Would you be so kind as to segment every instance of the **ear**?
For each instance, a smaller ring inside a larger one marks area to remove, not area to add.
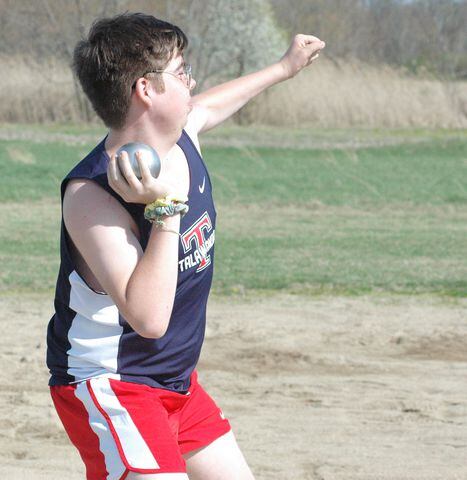
[[[133,95],[141,102],[150,106],[152,102],[154,95],[156,95],[156,92],[153,85],[152,85],[150,80],[144,77],[140,77],[136,82],[134,89]]]

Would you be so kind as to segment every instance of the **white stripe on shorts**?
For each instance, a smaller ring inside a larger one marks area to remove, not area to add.
[[[149,480],[151,479],[164,480],[188,480],[189,478],[187,474],[183,473],[167,473],[157,474],[151,473],[153,474],[139,474],[138,478],[144,479],[148,478]],[[130,477],[124,477],[127,478],[132,478]]]
[[[126,468],[121,459],[114,439],[108,427],[108,422],[95,405],[87,387],[86,382],[80,382],[75,390],[75,395],[83,404],[89,415],[89,422],[92,429],[98,437],[100,450],[104,456],[106,468],[108,473],[107,480],[115,480],[120,479],[126,470]]]
[[[127,410],[121,404],[112,389],[108,378],[103,377],[92,379],[88,382],[100,406],[108,416],[116,432],[124,454],[129,466],[136,469],[156,469],[160,468],[157,462],[145,441],[138,430]],[[107,428],[107,421],[105,425]]]

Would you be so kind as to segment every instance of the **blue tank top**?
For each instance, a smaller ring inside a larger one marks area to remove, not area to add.
[[[189,212],[181,219],[178,264],[178,277],[173,309],[168,328],[164,336],[158,339],[148,339],[137,334],[119,312],[111,297],[90,288],[77,272],[71,254],[70,239],[62,218],[61,225],[60,252],[61,259],[54,302],[55,312],[48,325],[47,338],[47,362],[51,375],[49,385],[64,385],[99,376],[104,376],[179,392],[186,392],[190,384],[189,378],[198,361],[205,333],[206,308],[213,272],[216,211],[213,203],[211,182],[205,165],[199,153],[187,133],[183,131],[177,143],[186,156],[190,174],[190,184],[188,197]],[[144,205],[127,203],[108,185],[106,172],[109,158],[105,150],[105,138],[94,150],[70,171],[61,184],[61,203],[69,179],[82,178],[93,180],[119,201],[139,226],[141,247],[145,251],[152,225],[144,219]],[[146,293],[156,296],[158,291]]]

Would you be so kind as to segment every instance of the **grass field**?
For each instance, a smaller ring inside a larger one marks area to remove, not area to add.
[[[207,135],[203,153],[210,170],[218,215],[214,292],[218,294],[271,292],[280,289],[309,294],[332,293],[354,295],[383,292],[428,293],[456,297],[467,295],[467,131],[449,131],[293,130],[268,128],[246,129],[227,127]],[[94,129],[71,126],[62,128],[28,127],[26,134],[18,135],[19,126],[3,126],[0,132],[0,262],[0,288],[4,293],[22,291],[52,291],[58,266],[58,243],[60,212],[59,189],[61,178],[89,151],[100,132]]]

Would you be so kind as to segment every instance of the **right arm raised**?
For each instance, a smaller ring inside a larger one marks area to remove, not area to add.
[[[93,181],[82,179],[69,181],[66,189],[63,205],[64,222],[73,242],[102,287],[113,300],[123,316],[137,333],[146,338],[161,338],[167,329],[173,307],[178,273],[178,235],[153,227],[144,253],[134,231],[132,218],[118,201]],[[164,219],[166,228],[178,231],[180,224],[180,215]]]

